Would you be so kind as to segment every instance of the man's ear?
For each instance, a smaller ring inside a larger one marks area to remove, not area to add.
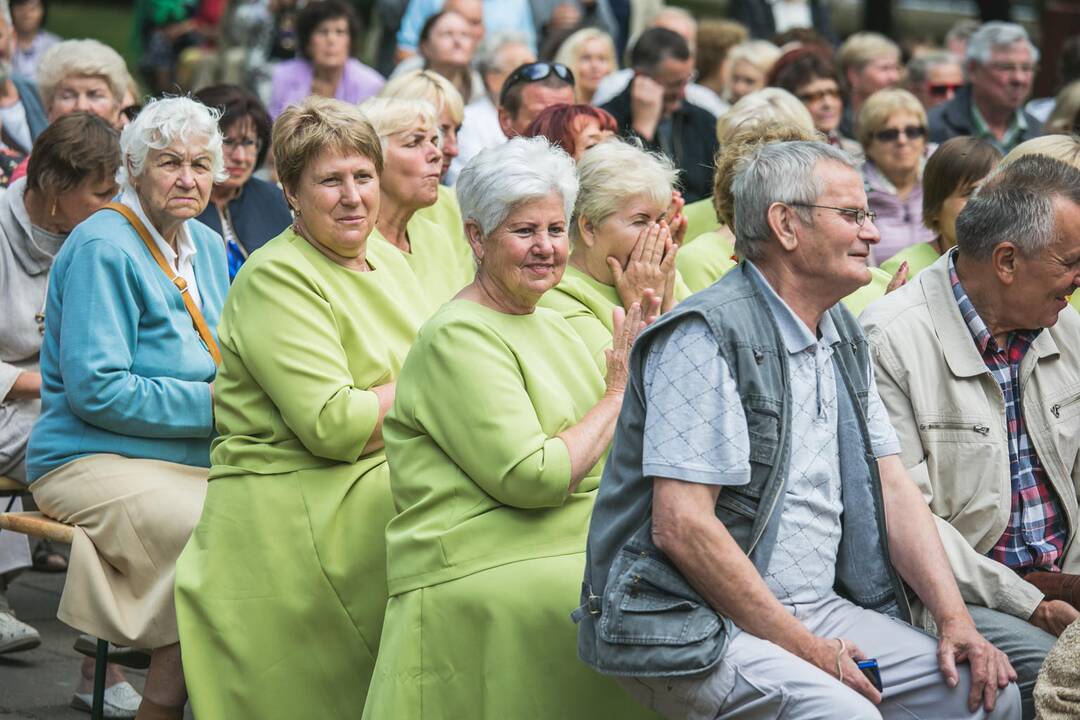
[[[993,248],[991,256],[991,261],[996,275],[1005,286],[1014,283],[1019,273],[1018,265],[1020,260],[1019,249],[1012,243],[1007,241],[1000,243]]]
[[[767,210],[767,222],[772,233],[779,241],[784,250],[790,252],[795,250],[799,243],[796,225],[801,222],[792,207],[779,202],[773,202]]]

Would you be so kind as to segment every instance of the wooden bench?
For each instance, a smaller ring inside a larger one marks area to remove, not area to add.
[[[72,544],[75,527],[47,517],[39,512],[0,512],[0,531],[9,531],[46,539],[66,544]],[[91,713],[92,720],[99,720],[103,719],[106,666],[108,657],[108,642],[98,638],[96,648],[94,686]],[[26,487],[19,482],[17,492],[26,492]],[[0,475],[0,481],[16,482]]]

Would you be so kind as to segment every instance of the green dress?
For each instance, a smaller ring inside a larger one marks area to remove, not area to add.
[[[705,233],[698,237],[693,245],[679,249],[676,259],[677,268],[691,291],[698,292],[711,285],[737,264],[733,256],[734,252],[733,238],[728,230],[722,229]]]
[[[363,718],[370,720],[459,720],[466,718],[557,720],[653,717],[630,698],[612,679],[599,675],[577,660],[575,627],[568,615],[578,605],[588,525],[603,463],[598,463],[569,496],[570,462],[567,446],[555,435],[578,422],[602,396],[605,383],[576,334],[558,314],[542,307],[527,315],[509,315],[460,298],[445,305],[423,326],[402,370],[393,407],[384,424],[394,501],[399,513],[387,527],[389,599],[381,647]]]
[[[687,231],[683,243],[684,247],[697,240],[706,233],[717,230],[721,225],[717,217],[712,197],[708,197],[685,205],[682,212],[686,217],[688,222]]]
[[[613,321],[612,314],[615,307],[622,307],[616,287],[604,284],[568,263],[560,283],[542,296],[539,305],[556,311],[565,318],[587,347],[601,373],[606,371],[605,350],[612,346]],[[675,300],[680,301],[689,296],[691,291],[676,270]]]
[[[926,242],[906,247],[881,264],[880,268],[891,276],[895,275],[904,261],[908,262],[909,269],[908,280],[912,279],[920,272],[934,263],[940,256],[932,243]]]
[[[463,221],[455,190],[451,187],[439,184],[438,189],[438,200],[431,206],[418,210],[416,214],[438,225],[445,231],[455,244],[460,240],[471,255],[465,235]]]
[[[892,278],[892,274],[886,272],[880,268],[870,267],[871,281],[843,299],[842,301],[849,311],[857,318],[863,310],[873,302],[884,296],[888,285]]]
[[[379,401],[367,388],[395,381],[420,324],[429,313],[416,278],[399,253],[385,243],[368,243],[369,272],[355,272],[334,263],[289,229],[251,256],[230,289],[218,330],[223,360],[215,385],[218,438],[212,447],[210,481],[202,518],[177,563],[176,602],[185,674],[194,712],[200,720],[358,717],[378,650],[386,598],[385,527],[394,512],[384,451],[362,452],[378,421]]]
[[[467,244],[417,211],[413,216],[406,227],[410,245],[410,252],[404,253],[385,239],[377,229],[372,231],[369,243],[376,242],[390,247],[402,254],[416,275],[433,310],[452,298],[459,291],[474,280],[476,268],[471,250]]]

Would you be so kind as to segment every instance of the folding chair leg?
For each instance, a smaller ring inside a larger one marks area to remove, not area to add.
[[[108,649],[108,641],[97,639],[94,681],[91,715],[91,720],[101,720],[104,716],[104,698]]]

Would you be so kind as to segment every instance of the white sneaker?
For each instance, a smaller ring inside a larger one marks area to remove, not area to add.
[[[41,639],[37,630],[31,626],[17,619],[11,612],[0,613],[0,654],[15,652],[35,648],[41,644]]]
[[[104,708],[103,717],[108,718],[134,718],[142,699],[140,695],[129,682],[125,681],[113,685],[105,689],[104,696]],[[92,693],[81,693],[75,692],[70,703],[72,708],[88,713],[92,711]]]

